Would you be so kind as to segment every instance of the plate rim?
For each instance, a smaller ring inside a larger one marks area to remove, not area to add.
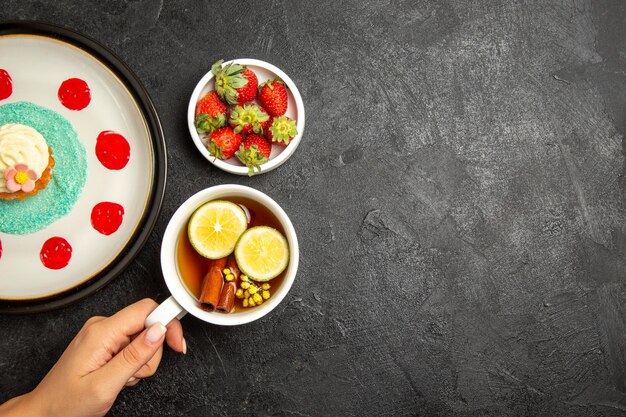
[[[147,208],[129,240],[116,257],[93,276],[80,284],[50,296],[26,300],[12,300],[0,299],[0,314],[24,314],[48,311],[64,307],[93,294],[104,287],[121,274],[134,260],[139,254],[150,236],[160,214],[165,193],[167,174],[167,152],[164,132],[157,112],[150,95],[137,76],[120,57],[97,40],[76,31],[48,22],[25,20],[0,21],[0,36],[17,34],[41,36],[63,42],[80,49],[93,57],[115,74],[129,92],[145,119],[146,127],[150,135],[153,148],[151,157],[154,174],[148,197]]]

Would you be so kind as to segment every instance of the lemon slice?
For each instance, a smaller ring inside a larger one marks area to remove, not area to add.
[[[188,235],[191,244],[198,253],[205,258],[214,259],[219,259],[227,256],[233,252],[236,243],[239,238],[247,227],[247,218],[245,213],[241,207],[229,201],[216,200],[207,203],[198,208],[192,215],[188,225]]]
[[[265,226],[257,226],[246,230],[241,236],[235,247],[235,255],[238,266],[242,273],[257,281],[268,281],[274,278],[284,271],[288,264],[289,260],[289,247],[286,239],[278,230]]]

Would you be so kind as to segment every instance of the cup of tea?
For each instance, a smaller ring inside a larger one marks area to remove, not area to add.
[[[188,313],[208,323],[227,326],[249,323],[268,314],[283,300],[289,291],[296,276],[299,259],[299,248],[295,230],[285,211],[271,198],[262,192],[246,186],[226,184],[211,187],[194,194],[180,206],[171,218],[164,234],[161,249],[161,265],[164,278],[171,295],[150,314],[145,323],[146,327],[158,322],[166,325],[174,318],[181,318]],[[244,240],[243,236],[249,231],[252,237],[248,237],[245,243],[253,240],[256,231],[262,232],[271,231],[286,242],[288,250],[288,263],[279,275],[269,280],[265,278],[248,277],[243,268],[241,272],[234,263],[235,255],[228,256],[229,265],[224,266],[225,259],[221,261],[204,257],[190,239],[190,223],[194,214],[211,202],[218,202],[228,208],[231,203],[241,208],[248,228],[237,241],[237,246]],[[211,272],[224,281],[217,284],[225,291],[227,285],[233,285],[233,290],[230,311],[208,311],[201,297],[206,289],[206,280]]]

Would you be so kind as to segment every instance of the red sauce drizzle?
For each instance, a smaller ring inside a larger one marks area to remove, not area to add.
[[[97,158],[102,164],[102,165],[111,170],[119,170],[124,168],[128,162],[130,157],[130,146],[127,140],[119,133],[112,131],[103,131],[98,135],[95,150]]]
[[[57,236],[49,239],[43,244],[40,254],[40,259],[45,267],[56,270],[61,269],[68,265],[72,254],[72,248],[68,242],[63,238]]]
[[[8,98],[12,93],[12,80],[10,76],[6,70],[0,69],[0,100]]]
[[[123,221],[124,209],[122,205],[111,202],[100,202],[93,207],[91,215],[91,223],[94,229],[104,235],[110,235],[118,230]]]
[[[77,111],[83,109],[89,105],[91,98],[90,88],[84,80],[77,78],[70,78],[70,79],[63,81],[58,91],[58,97],[61,103],[68,109]]]

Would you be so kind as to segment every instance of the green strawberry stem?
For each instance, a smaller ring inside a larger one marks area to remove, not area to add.
[[[257,105],[251,104],[246,104],[243,106],[237,106],[232,109],[230,114],[229,123],[236,128],[234,128],[235,133],[240,133],[246,125],[251,125],[253,132],[258,134],[262,133],[263,128],[260,123],[265,122],[269,119],[269,115],[261,110]]]
[[[246,166],[248,167],[248,176],[253,176],[255,169],[259,172],[261,172],[261,164],[268,162],[269,159],[262,155],[258,150],[258,146],[255,144],[251,145],[247,150],[242,143],[239,149],[235,154],[240,161]]]
[[[232,105],[237,103],[238,92],[235,90],[246,85],[248,81],[241,73],[245,70],[245,66],[233,63],[223,66],[223,60],[219,60],[212,66],[211,71],[215,77],[215,84],[216,90],[221,99]]]
[[[289,144],[290,140],[297,135],[297,130],[295,121],[285,116],[281,116],[275,119],[269,129],[271,133],[273,142],[284,142],[285,144]]]
[[[203,134],[210,134],[214,131],[226,125],[226,116],[223,114],[213,117],[205,113],[197,115],[195,119],[195,126],[198,133]]]
[[[286,88],[287,88],[287,86],[281,78],[277,76],[274,80],[268,80],[262,83],[258,86],[258,91],[260,92],[264,86],[266,86],[272,90],[274,89],[274,82],[277,82],[281,84]]]
[[[209,141],[207,147],[211,156],[214,156],[214,162],[217,158],[221,160],[225,158],[224,157],[223,151],[221,147],[217,145],[217,143],[213,141]]]

